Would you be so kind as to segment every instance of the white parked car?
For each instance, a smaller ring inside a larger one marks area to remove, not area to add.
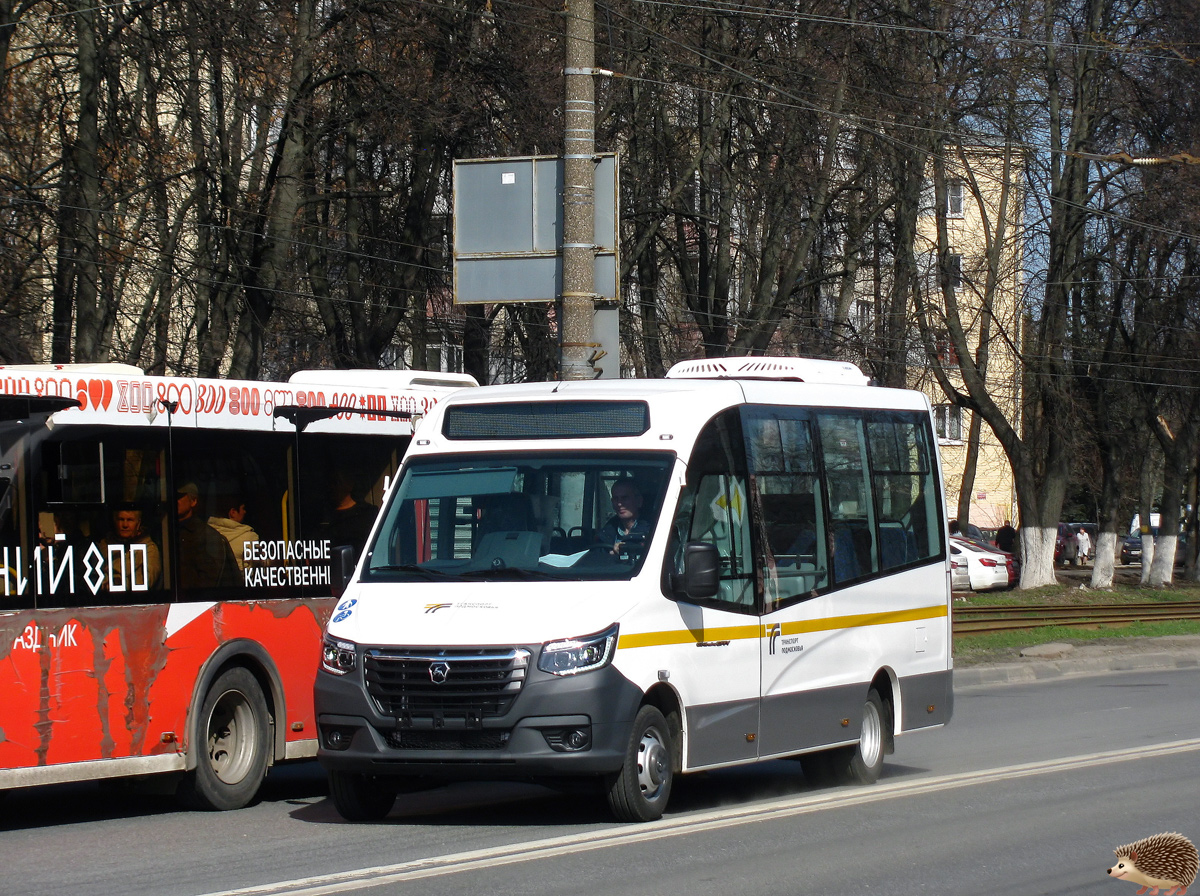
[[[967,591],[972,590],[968,568],[968,561],[964,551],[953,543],[950,544],[951,582],[953,591]]]
[[[976,541],[952,536],[950,542],[952,561],[955,556],[966,560],[967,574],[970,590],[981,591],[997,589],[1007,589],[1011,586],[1013,578],[1011,565],[1012,561],[1011,555]]]

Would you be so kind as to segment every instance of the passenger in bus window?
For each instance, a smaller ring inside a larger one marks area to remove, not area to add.
[[[622,477],[614,483],[611,493],[611,501],[614,514],[597,533],[596,540],[599,544],[611,545],[610,554],[624,558],[631,547],[636,547],[636,553],[641,552],[652,531],[652,523],[641,516],[644,499],[641,489],[632,477]]]
[[[245,522],[248,514],[244,498],[240,495],[234,495],[223,502],[228,506],[224,516],[211,516],[207,523],[224,537],[231,547],[239,569],[244,571],[246,564],[245,558],[246,544],[260,540],[259,536],[251,526]]]
[[[40,551],[36,561],[41,566],[37,578],[39,591],[44,595],[55,595],[54,600],[40,605],[75,606],[81,594],[71,588],[71,578],[62,572],[65,568],[82,563],[92,542],[85,534],[79,523],[77,513],[67,510],[39,511],[38,520]]]
[[[353,479],[349,472],[339,468],[334,471],[330,484],[331,508],[324,529],[324,537],[328,539],[331,548],[344,545],[352,545],[356,556],[362,551],[379,508],[364,501],[360,501],[353,495]]]
[[[69,511],[56,511],[39,513],[39,539],[43,546],[55,546],[62,550],[69,546],[81,551],[86,549],[87,541],[79,525],[76,515]]]
[[[109,575],[106,581],[123,590],[132,590],[135,584],[138,590],[159,588],[161,584],[160,580],[162,568],[161,553],[155,541],[143,532],[143,512],[131,503],[120,505],[113,516],[115,537],[101,542],[101,551],[109,568]],[[133,550],[132,545],[145,545],[143,550]],[[120,550],[115,552],[110,549],[118,546]]]
[[[177,508],[180,586],[185,589],[235,586],[240,582],[236,560],[228,542],[196,512],[199,502],[199,490],[194,482],[188,482],[177,488]]]

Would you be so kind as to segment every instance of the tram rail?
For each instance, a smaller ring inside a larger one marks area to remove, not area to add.
[[[954,634],[979,634],[1046,627],[1090,627],[1152,621],[1200,620],[1200,601],[1176,601],[1172,602],[1146,602],[1122,604],[1062,605],[956,606],[952,607],[952,625]]]

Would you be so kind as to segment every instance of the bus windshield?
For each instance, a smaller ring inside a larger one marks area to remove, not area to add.
[[[675,455],[671,453],[532,452],[411,459],[396,487],[364,570],[365,581],[425,581],[448,579],[628,579],[639,571],[654,533]]]

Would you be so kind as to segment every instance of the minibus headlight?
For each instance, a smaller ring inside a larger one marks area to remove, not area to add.
[[[538,661],[539,670],[556,675],[572,675],[601,668],[609,664],[615,652],[619,627],[615,625],[603,632],[578,638],[549,642],[543,645]]]
[[[324,670],[337,675],[344,675],[355,670],[357,665],[357,651],[354,643],[326,636],[323,641],[322,650],[322,666]]]

